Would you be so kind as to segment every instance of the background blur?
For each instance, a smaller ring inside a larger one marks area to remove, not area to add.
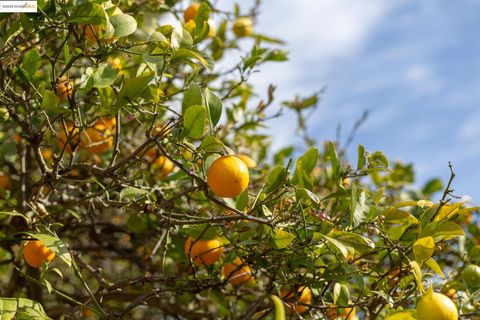
[[[285,40],[290,59],[289,63],[269,64],[251,78],[263,96],[269,83],[277,84],[276,102],[292,98],[296,93],[306,96],[327,86],[322,101],[309,121],[310,135],[318,140],[335,139],[338,124],[342,125],[342,138],[346,139],[352,127],[365,110],[370,112],[369,117],[356,135],[350,155],[356,158],[356,145],[361,142],[369,151],[382,150],[391,160],[399,159],[406,163],[414,162],[418,186],[433,177],[440,177],[446,182],[449,176],[448,161],[452,161],[457,175],[453,185],[457,195],[471,195],[474,204],[480,204],[480,189],[477,182],[480,177],[480,67],[480,44],[478,40],[480,1],[472,0],[451,1],[447,0],[407,0],[403,1],[349,0],[264,0],[260,9],[259,23],[255,27],[255,32],[268,34]],[[301,139],[294,140],[293,114],[286,110],[286,115],[269,123],[275,138],[274,147],[297,143]],[[247,10],[253,1],[238,1],[243,10]],[[234,1],[218,1],[218,5],[232,8]],[[245,39],[245,49],[251,49],[251,40]]]

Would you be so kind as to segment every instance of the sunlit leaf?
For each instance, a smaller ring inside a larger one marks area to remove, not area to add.
[[[429,237],[424,237],[417,240],[413,245],[413,251],[415,256],[415,260],[420,263],[421,263],[431,257],[435,249],[435,243],[432,237],[428,236]]]
[[[277,249],[281,249],[286,247],[292,242],[295,237],[296,236],[284,230],[277,228],[272,231],[272,233],[273,243]]]

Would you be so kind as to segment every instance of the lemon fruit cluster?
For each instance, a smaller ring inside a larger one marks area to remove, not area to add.
[[[205,267],[213,264],[219,260],[224,251],[223,241],[219,238],[201,240],[188,237],[185,243],[184,249],[186,256],[190,258],[195,265]],[[232,262],[228,263],[223,266],[223,274],[225,279],[229,281],[232,285],[239,286],[243,284],[250,284],[255,282],[251,267],[240,258],[236,257]]]
[[[80,148],[94,154],[102,154],[111,149],[113,145],[115,126],[116,122],[115,118],[108,119],[104,118],[100,118],[95,122],[93,126],[86,129],[79,133],[79,129],[74,127],[73,123],[67,123],[66,127],[68,132],[61,130],[58,136],[58,146],[62,149],[65,147],[67,151],[71,151],[71,144],[80,144]]]

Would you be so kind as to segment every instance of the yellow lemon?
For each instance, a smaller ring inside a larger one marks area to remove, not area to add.
[[[228,156],[223,156],[215,160],[209,168],[207,175],[207,182],[212,192],[221,197],[232,198],[239,195],[247,188],[249,181],[249,174],[247,165],[242,160],[235,156],[227,155]]]
[[[458,320],[458,311],[456,306],[452,300],[446,296],[440,293],[429,291],[419,299],[416,309],[417,311],[417,316],[419,320]]]
[[[201,266],[210,265],[216,262],[220,257],[223,252],[223,244],[220,239],[200,240],[196,240],[191,237],[189,237],[186,242],[184,248],[186,256],[191,258],[194,264]]]
[[[238,37],[245,37],[251,35],[253,32],[253,23],[251,18],[249,17],[238,17],[235,21],[233,25],[233,30],[234,34]]]

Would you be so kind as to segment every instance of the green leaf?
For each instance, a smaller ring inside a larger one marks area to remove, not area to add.
[[[435,243],[432,237],[428,236],[429,237],[424,237],[417,240],[413,245],[413,250],[415,258],[415,259],[418,263],[422,263],[426,260],[430,258],[433,254],[435,250]]]
[[[306,188],[310,189],[313,188],[313,184],[312,180],[311,175],[304,170],[302,162],[297,162],[297,164],[295,172],[291,180],[291,183],[298,186],[302,188]]]
[[[407,212],[393,207],[387,209],[382,213],[385,217],[385,222],[389,224],[400,224],[409,226],[409,225],[418,223],[418,221],[414,216]]]
[[[42,103],[42,108],[45,110],[50,111],[54,111],[69,112],[69,110],[67,109],[59,108],[58,106],[59,102],[59,98],[50,90],[46,90],[43,92]]]
[[[61,240],[57,237],[49,234],[33,232],[26,233],[39,240],[48,248],[52,251],[62,260],[71,268],[72,262],[72,257],[70,253],[66,244]]]
[[[387,158],[381,151],[377,151],[372,154],[370,154],[367,156],[368,162],[369,163],[368,166],[370,167],[374,167],[387,168],[389,163]]]
[[[281,166],[275,166],[270,172],[267,178],[267,184],[265,189],[265,193],[268,193],[278,188],[287,176],[287,172],[285,168]]]
[[[184,115],[187,109],[192,106],[199,105],[203,105],[203,98],[202,93],[200,87],[196,84],[194,83],[185,91],[184,96],[182,102],[182,115]]]
[[[379,189],[378,189],[373,196],[373,200],[376,204],[380,203],[380,202],[382,199],[384,195],[385,188],[383,187]]]
[[[17,19],[17,20],[14,19],[7,31],[3,34],[2,41],[0,41],[0,49],[2,49],[13,39],[18,35],[24,31],[24,29],[22,25],[21,26],[21,21]]]
[[[207,2],[202,2],[199,8],[198,9],[197,14],[195,17],[196,29],[197,27],[197,33],[201,31],[203,23],[204,22],[208,21],[209,17],[210,17],[211,9]]]
[[[120,199],[125,199],[130,200],[137,199],[149,193],[148,192],[147,190],[146,190],[134,187],[127,187],[123,189],[122,189],[120,193]]]
[[[110,86],[105,88],[100,88],[98,89],[100,104],[100,112],[103,114],[111,114],[114,109],[112,106],[114,99],[114,95],[113,90]]]
[[[225,147],[221,140],[215,136],[209,135],[204,138],[198,148],[198,151],[215,152],[220,152],[225,151]]]
[[[365,165],[366,163],[365,150],[364,146],[359,144],[358,147],[358,151],[357,166],[357,170],[361,170]]]
[[[194,226],[184,227],[182,230],[183,232],[194,239],[199,239],[201,236],[201,240],[209,240],[214,239],[219,237],[220,235],[219,231],[215,228],[208,225],[196,225]]]
[[[422,190],[423,194],[427,195],[431,195],[439,191],[443,190],[443,184],[440,178],[434,178],[427,182],[425,186],[424,186]]]
[[[422,237],[428,237],[426,236],[437,237],[447,237],[464,236],[465,234],[461,226],[454,222],[450,221],[434,221],[425,226],[421,234]]]
[[[160,48],[156,48],[149,54],[143,54],[143,58],[144,62],[148,65],[150,69],[154,71],[156,76],[161,76],[163,72],[165,62],[165,58],[163,54],[163,50],[159,49]]]
[[[183,123],[185,130],[183,135],[196,139],[200,139],[204,133],[206,118],[206,111],[205,106],[199,105],[197,106],[193,106],[187,109],[183,117]]]
[[[325,235],[320,235],[325,239],[331,244],[338,249],[345,259],[348,259],[348,251],[346,246],[344,245],[339,241],[335,239]]]
[[[191,34],[186,30],[180,27],[176,27],[173,31],[171,35],[171,45],[172,49],[177,50],[181,48],[191,48],[193,44],[193,40]]]
[[[366,192],[363,190],[361,190],[357,198],[358,191],[356,185],[352,183],[352,192],[351,207],[350,224],[355,227],[356,227],[366,220],[366,215],[369,211],[369,207],[366,203]]]
[[[30,50],[24,55],[21,65],[21,68],[27,73],[30,79],[33,79],[36,72],[40,69],[41,63],[41,58],[40,54],[37,49],[34,48]]]
[[[106,18],[106,14],[104,9],[102,5],[95,3],[90,2],[86,2],[80,4],[76,6],[74,11],[68,20],[71,23],[78,23],[98,25],[105,25],[107,21]]]
[[[284,165],[285,159],[293,154],[294,148],[293,146],[288,146],[290,147],[286,147],[277,152],[274,156],[274,163],[277,165]]]
[[[337,282],[334,286],[333,293],[333,304],[341,306],[349,304],[350,296],[348,287],[345,285]]]
[[[312,147],[304,153],[297,161],[297,167],[300,163],[306,173],[310,174],[312,172],[316,165],[318,158],[318,150],[316,147]]]
[[[271,298],[274,304],[275,310],[275,320],[284,320],[286,319],[284,303],[283,302],[279,297],[275,295],[271,295]]]
[[[5,320],[16,319],[22,319],[51,320],[46,314],[41,304],[35,301],[29,299],[23,298],[3,298],[3,296],[0,300],[0,312],[1,320]]]
[[[5,216],[3,215],[15,217],[19,217],[23,218],[26,222],[30,222],[30,218],[20,213],[15,211],[10,211],[12,212],[0,212],[0,217]]]
[[[114,30],[114,36],[119,37],[125,37],[135,32],[137,28],[137,23],[134,17],[131,16],[127,14],[116,14],[110,18],[110,21],[113,26]]]
[[[95,71],[93,75],[93,86],[97,88],[103,88],[108,87],[113,84],[117,76],[118,72],[117,70],[112,67],[109,63],[101,63],[97,69]]]
[[[217,126],[216,125],[220,119],[222,111],[222,101],[213,93],[207,88],[205,90],[205,98],[207,107],[209,111],[210,119],[212,123],[213,126]]]
[[[265,217],[269,218],[273,215],[269,208],[264,205],[262,205],[261,209],[264,216]]]
[[[128,101],[133,100],[141,94],[145,90],[149,83],[154,77],[154,72],[147,72],[137,77],[130,79],[126,79],[118,95],[118,99],[116,104],[118,109],[128,103]]]
[[[249,198],[248,197],[248,191],[247,189],[239,195],[236,201],[236,209],[243,211],[248,205]]]
[[[410,264],[410,268],[411,266],[412,270],[415,280],[417,284],[417,289],[420,293],[421,292],[423,291],[422,276],[421,270],[419,264],[415,261],[411,261]]]
[[[442,271],[442,270],[438,264],[433,258],[429,258],[429,259],[425,261],[425,264],[436,273],[442,277],[442,279],[445,279],[445,277]]]
[[[350,246],[359,251],[363,251],[375,248],[375,243],[370,239],[359,234],[345,231],[336,230],[329,233],[329,236],[336,239],[341,242],[347,246]]]
[[[307,206],[312,205],[317,205],[321,202],[320,201],[317,195],[309,190],[304,188],[299,188],[296,193],[296,200],[299,202],[305,201]]]
[[[328,145],[328,151],[327,155],[329,160],[330,160],[332,168],[332,177],[334,180],[338,180],[340,175],[340,172],[341,168],[339,159],[337,153],[335,149],[335,146],[333,142],[329,142]]]
[[[171,59],[171,64],[184,63],[186,63],[196,70],[196,65],[190,60],[193,59],[199,61],[204,67],[208,67],[210,65],[208,61],[198,52],[197,51],[186,48],[180,48],[172,54]]]
[[[295,237],[295,235],[293,234],[278,228],[275,228],[272,233],[273,242],[275,246],[277,249],[281,249],[286,247],[292,242]]]

